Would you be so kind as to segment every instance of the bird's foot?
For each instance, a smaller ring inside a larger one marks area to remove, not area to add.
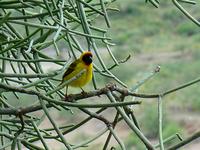
[[[71,102],[72,100],[72,96],[71,95],[67,95],[66,93],[64,100],[64,101],[68,101]]]
[[[82,95],[86,95],[88,93],[84,91],[82,87],[81,89],[81,93]]]
[[[64,98],[64,101],[68,101],[68,95],[66,94]]]
[[[85,92],[81,87],[82,92],[80,93],[84,96],[88,95],[87,94],[87,92]]]
[[[80,93],[84,96],[87,95],[87,91],[86,93],[84,90]]]

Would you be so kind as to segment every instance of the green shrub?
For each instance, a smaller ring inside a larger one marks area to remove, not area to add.
[[[200,32],[199,28],[193,23],[191,22],[187,22],[180,24],[177,28],[177,33],[183,35],[187,36],[191,36],[197,34],[199,34]]]
[[[137,136],[136,137],[134,133],[133,133],[129,134],[130,135],[126,138],[128,139],[125,139],[125,145],[128,150],[130,150],[134,148],[137,150],[144,150],[145,148],[145,147],[139,138]]]

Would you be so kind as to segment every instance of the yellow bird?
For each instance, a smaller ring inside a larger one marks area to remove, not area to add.
[[[89,82],[91,81],[92,77],[93,64],[92,63],[92,53],[88,51],[84,52],[83,52],[80,57],[70,64],[69,68],[66,71],[63,76],[62,83],[65,81],[70,79],[74,77],[80,73],[81,71],[85,69],[85,72],[84,72],[76,79],[69,83],[66,87],[66,95],[67,97],[67,93],[68,85],[74,87],[78,87],[82,89],[82,92],[84,92],[82,88],[85,85]]]

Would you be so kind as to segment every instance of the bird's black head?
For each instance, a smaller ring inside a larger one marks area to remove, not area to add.
[[[92,53],[90,52],[86,52],[82,54],[82,60],[86,65],[90,65],[92,62]]]

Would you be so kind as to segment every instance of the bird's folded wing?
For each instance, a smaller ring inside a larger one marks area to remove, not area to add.
[[[75,61],[71,64],[70,65],[68,69],[66,71],[63,76],[63,79],[68,75],[74,71],[78,63],[78,60]]]

